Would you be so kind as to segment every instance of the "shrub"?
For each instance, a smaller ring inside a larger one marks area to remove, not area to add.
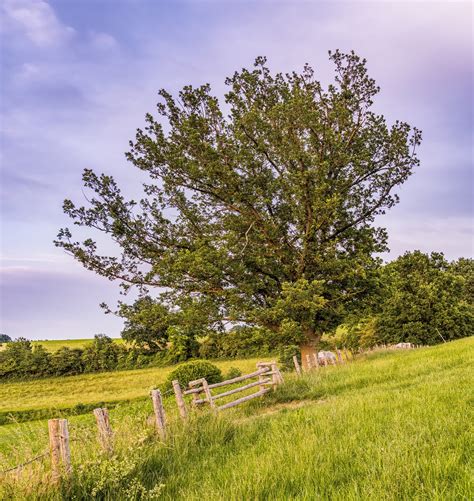
[[[94,338],[93,342],[84,349],[82,356],[82,361],[84,368],[84,372],[96,372],[116,369],[119,349],[111,338],[103,334],[96,334]]]
[[[187,386],[189,382],[201,378],[205,378],[209,384],[216,383],[222,381],[222,374],[220,369],[210,362],[203,360],[196,360],[189,362],[183,363],[170,373],[165,384],[165,390],[172,389],[172,380],[178,380],[181,387],[183,388]]]
[[[183,362],[191,358],[198,356],[199,344],[196,340],[194,332],[188,332],[179,326],[172,326],[168,328],[169,344],[166,355],[169,363],[174,363]]]
[[[242,375],[242,371],[238,368],[234,367],[230,367],[228,371],[225,375],[224,379],[226,380],[231,379],[238,377]]]
[[[50,360],[51,365],[50,370],[51,374],[57,376],[78,374],[82,373],[84,369],[82,361],[83,350],[79,349],[71,349],[65,346],[63,346],[51,355]]]
[[[25,378],[33,376],[43,376],[47,375],[50,368],[50,354],[46,351],[42,345],[37,345],[33,347],[30,341],[24,338],[20,338],[15,341],[7,343],[2,351],[0,351],[0,378],[7,378],[12,377],[21,378]]]
[[[4,334],[0,334],[0,344],[3,343],[11,342],[12,340],[8,335]]]
[[[205,338],[201,340],[199,347],[199,358],[218,358],[223,356],[220,344],[219,336],[220,334],[216,332],[212,332],[205,337]]]

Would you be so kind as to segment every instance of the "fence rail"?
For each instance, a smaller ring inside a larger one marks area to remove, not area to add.
[[[183,391],[180,387],[178,381],[173,381],[173,387],[175,390],[176,399],[179,406],[185,407],[184,396],[193,395],[192,406],[199,406],[207,403],[212,408],[218,411],[230,408],[255,398],[261,397],[266,393],[271,390],[270,385],[274,389],[283,382],[283,378],[277,366],[276,362],[259,362],[257,365],[257,370],[251,373],[220,382],[209,384],[205,378],[201,378],[188,383],[189,388]],[[216,406],[215,401],[219,399],[233,395],[240,392],[259,386],[258,391],[222,405]],[[211,390],[235,384],[255,378],[258,380],[224,392],[213,395]],[[187,417],[187,410],[181,414],[184,419]],[[204,394],[204,398],[200,396]]]

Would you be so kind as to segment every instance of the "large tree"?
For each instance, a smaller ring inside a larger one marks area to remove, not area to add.
[[[373,288],[372,271],[378,264],[373,254],[386,250],[386,231],[374,225],[374,219],[399,201],[394,189],[403,183],[419,163],[415,151],[421,140],[420,131],[399,120],[388,126],[384,117],[372,111],[373,100],[380,89],[368,75],[365,61],[353,53],[343,54],[337,51],[328,55],[335,68],[335,80],[325,89],[307,64],[301,73],[271,74],[264,58],[257,58],[253,70],[243,69],[226,80],[228,88],[223,106],[211,93],[210,85],[184,87],[177,98],[162,89],[156,111],[159,118],[147,113],[145,130],[139,129],[126,157],[133,165],[147,174],[150,180],[143,185],[144,196],[138,203],[125,197],[112,177],[85,169],[83,183],[92,192],[87,207],[80,207],[66,199],[64,209],[77,225],[89,227],[110,237],[117,245],[118,255],[102,255],[95,240],[74,241],[68,228],[61,229],[56,242],[91,271],[120,282],[123,288],[138,287],[143,294],[152,289],[169,307],[190,307],[206,314],[209,324],[226,321],[263,325],[276,330],[290,322],[303,348],[310,348]]]

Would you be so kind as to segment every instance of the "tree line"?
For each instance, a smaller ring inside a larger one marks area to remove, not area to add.
[[[430,345],[474,335],[474,259],[463,258],[450,262],[440,253],[425,254],[419,251],[408,252],[391,262],[378,267],[373,286],[363,302],[336,327],[323,332],[320,344],[322,348],[346,347],[354,349],[382,344],[395,344],[399,342],[410,342],[415,344]],[[299,344],[304,333],[295,318],[300,311],[300,303],[315,301],[303,288],[298,296],[294,291],[286,298],[294,311],[294,317],[287,317],[278,330],[247,324],[239,325],[229,329],[210,329],[193,316],[184,316],[180,310],[166,309],[161,302],[148,296],[137,300],[133,305],[122,305],[120,315],[126,320],[122,335],[127,341],[143,349],[158,351],[173,348],[185,356],[197,356],[212,358],[242,356],[271,351],[275,352],[280,347]],[[310,309],[311,304],[304,304],[305,309]]]
[[[282,330],[277,331],[254,325],[238,325],[226,330],[213,330],[189,317],[183,317],[182,312],[164,308],[159,301],[148,297],[138,299],[132,306],[122,307],[121,313],[125,320],[122,336],[127,344],[119,344],[104,335],[97,335],[91,344],[83,349],[63,347],[51,354],[41,345],[34,345],[25,339],[7,343],[0,353],[0,379],[71,375],[85,373],[166,365],[197,358],[210,359],[244,357],[279,353],[283,360],[295,354],[300,334],[297,323],[288,320]],[[379,267],[378,284],[361,308],[335,329],[324,333],[320,346],[329,349],[346,347],[352,349],[365,348],[380,344],[394,344],[401,342],[430,345],[474,335],[474,260],[462,258],[449,263],[441,253],[426,254],[416,251],[407,253],[390,263]]]

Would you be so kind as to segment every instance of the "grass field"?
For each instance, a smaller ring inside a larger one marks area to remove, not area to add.
[[[474,339],[466,339],[435,347],[373,354],[343,366],[326,368],[299,378],[287,374],[284,386],[265,398],[215,416],[207,411],[196,413],[186,426],[179,422],[173,400],[169,398],[164,402],[170,425],[170,436],[165,444],[159,442],[147,423],[152,404],[147,400],[122,403],[111,411],[111,422],[115,432],[117,454],[108,460],[100,456],[96,442],[96,432],[91,414],[70,417],[71,445],[75,477],[59,491],[52,491],[46,480],[48,464],[31,466],[28,476],[6,478],[0,496],[12,499],[87,499],[288,500],[337,499],[360,500],[470,500],[474,496],[473,473],[473,421]],[[47,445],[46,422],[35,421],[0,427],[0,441],[4,464],[9,465],[42,451]]]
[[[86,374],[59,378],[57,377],[43,379],[4,383],[0,383],[0,413],[4,414],[22,411],[54,410],[66,409],[79,404],[89,404],[126,401],[148,396],[149,390],[165,382],[168,373],[175,368],[172,366],[163,368],[153,368]],[[260,359],[248,359],[214,362],[225,373],[231,367],[236,367],[245,372],[249,372],[255,369],[258,360],[268,360],[264,357]]]
[[[74,339],[52,340],[39,340],[31,341],[33,346],[37,345],[41,345],[50,352],[54,352],[63,347],[67,347],[71,349],[82,349],[92,343],[93,339],[87,338],[89,339]],[[121,344],[126,342],[121,338],[113,338],[113,342]],[[2,343],[0,346],[0,350],[5,349],[7,343]]]
[[[88,345],[92,343],[93,339],[66,339],[64,340],[54,340],[36,341],[32,341],[32,345],[42,345],[47,350],[51,352],[57,351],[60,347],[67,347],[71,349],[78,348],[84,348]],[[113,341],[117,343],[124,343],[124,340],[121,338],[114,338]]]

